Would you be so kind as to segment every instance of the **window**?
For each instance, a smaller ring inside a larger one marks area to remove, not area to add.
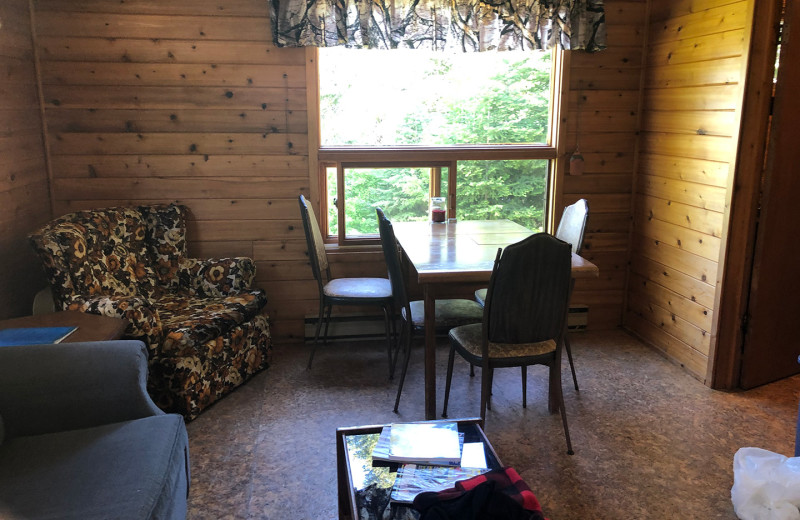
[[[462,219],[510,219],[534,230],[544,230],[553,166],[557,156],[555,132],[558,105],[559,53],[554,52],[493,52],[452,54],[410,50],[375,50],[324,48],[318,50],[320,137],[319,160],[323,191],[323,214],[328,231],[341,244],[375,239],[378,233],[374,207],[381,207],[393,221],[427,220],[429,199],[434,196],[447,197],[448,217]]]

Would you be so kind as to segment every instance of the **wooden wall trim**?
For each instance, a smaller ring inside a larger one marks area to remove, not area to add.
[[[744,61],[742,74],[744,89],[739,121],[741,129],[737,156],[728,189],[730,195],[723,233],[727,244],[720,261],[722,266],[715,305],[717,310],[713,327],[711,362],[709,366],[710,387],[718,389],[738,388],[743,338],[741,323],[746,311],[753,257],[761,179],[768,134],[768,117],[772,95],[776,46],[781,10],[781,0],[759,3],[759,13],[755,16],[755,2],[751,0],[748,4],[749,39],[748,56]]]
[[[49,149],[49,140],[47,130],[47,122],[45,114],[44,98],[41,74],[41,68],[39,52],[36,43],[37,34],[34,4],[34,0],[28,0],[31,28],[31,43],[33,55],[33,64],[36,77],[36,86],[38,101],[40,120],[41,118],[42,139],[44,154],[44,163],[47,175],[47,184],[49,197],[48,204],[50,218],[52,218],[54,209],[53,203],[54,199],[53,174]]]
[[[306,102],[307,106],[308,154],[309,199],[315,207],[316,214],[320,216],[320,204],[321,198],[327,195],[321,191],[321,182],[319,168],[319,156],[320,140],[319,125],[320,109],[319,100],[318,49],[314,47],[308,47],[305,52]]]
[[[570,153],[566,147],[566,142],[569,105],[570,72],[572,52],[560,51],[556,50],[553,57],[556,61],[557,76],[553,85],[553,92],[551,96],[551,106],[556,99],[555,92],[559,92],[559,104],[553,108],[554,125],[550,125],[553,131],[552,144],[556,149],[556,160],[551,163],[553,169],[550,173],[549,190],[547,201],[545,229],[555,230],[557,223],[557,208],[563,207],[564,182],[568,163],[570,159]]]
[[[642,53],[640,66],[642,71],[639,78],[639,93],[636,123],[636,130],[640,133],[642,128],[645,99],[645,88],[649,77],[644,72],[647,66],[648,56],[647,52],[649,39],[652,1],[646,1],[645,20],[649,26],[644,32],[642,43]],[[631,290],[630,286],[632,275],[630,267],[635,260],[633,256],[634,250],[633,244],[634,228],[634,214],[637,203],[636,197],[631,197],[630,208],[630,214],[628,226],[628,241],[626,253],[628,269],[626,269],[623,297],[623,309],[627,309]],[[639,171],[641,160],[641,135],[635,142],[633,158],[633,167],[631,179],[631,192],[635,193],[638,185]],[[628,314],[624,311],[621,318],[623,328],[629,328]]]

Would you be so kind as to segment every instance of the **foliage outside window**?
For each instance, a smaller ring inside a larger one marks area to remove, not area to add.
[[[544,229],[551,161],[556,157],[552,134],[552,53],[524,52],[452,54],[417,51],[335,49],[319,50],[320,116],[320,159],[327,197],[323,201],[330,235],[339,235],[340,241],[377,235],[376,207],[381,207],[392,221],[427,220],[429,196],[450,196],[451,216],[462,220],[509,219],[535,230]],[[344,231],[338,222],[343,213]]]

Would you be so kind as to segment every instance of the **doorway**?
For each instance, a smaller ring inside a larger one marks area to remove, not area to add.
[[[743,339],[740,388],[750,388],[792,375],[800,372],[800,330],[797,326],[800,318],[800,237],[798,224],[800,196],[800,151],[796,137],[796,121],[800,120],[800,99],[796,94],[800,89],[800,70],[791,66],[777,66],[772,113],[765,164],[761,181],[761,192],[749,292],[743,326]],[[780,62],[786,64],[797,63],[800,58],[800,8],[795,1],[785,6],[782,37],[779,46]]]

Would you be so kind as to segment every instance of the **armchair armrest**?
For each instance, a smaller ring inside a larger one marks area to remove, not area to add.
[[[6,437],[33,435],[90,427],[162,414],[146,392],[147,370],[147,351],[140,341],[117,340],[113,341],[21,346],[0,348],[0,414]]]
[[[125,318],[129,321],[129,325],[125,332],[126,336],[142,340],[146,342],[153,353],[163,339],[163,329],[158,313],[146,299],[140,297],[126,296],[104,296],[90,297],[76,296],[71,299],[66,306],[65,310],[72,310],[112,317]]]
[[[182,286],[187,288],[200,297],[222,297],[249,289],[255,277],[256,271],[255,264],[252,259],[245,257],[231,257],[233,258],[205,259],[186,258],[181,261],[178,275]]]

